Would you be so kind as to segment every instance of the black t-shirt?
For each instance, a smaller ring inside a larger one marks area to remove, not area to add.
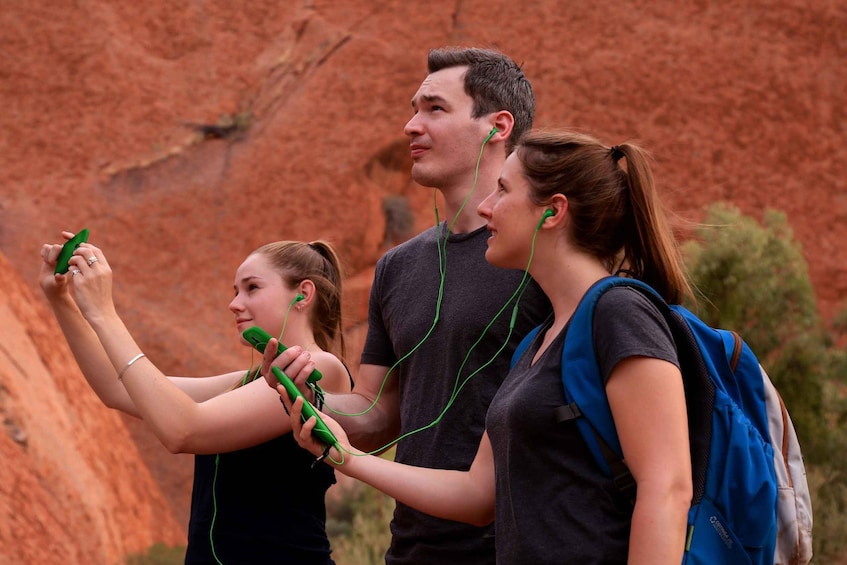
[[[434,423],[449,404],[454,391],[461,388],[453,403],[436,425],[400,440],[395,460],[420,467],[460,470],[468,470],[481,440],[487,407],[507,373],[511,355],[520,339],[550,313],[549,302],[533,281],[521,299],[513,331],[508,330],[513,307],[505,306],[523,278],[523,271],[502,269],[489,265],[484,258],[489,232],[484,227],[469,233],[450,235],[444,246],[444,223],[389,251],[377,264],[370,300],[368,336],[361,359],[363,363],[390,367],[412,350],[388,378],[398,378],[402,432],[408,433]],[[393,542],[386,556],[387,564],[494,564],[493,530],[436,518],[397,503],[391,527]],[[441,279],[440,263],[446,272],[438,321],[430,336],[418,347],[434,323]],[[438,242],[447,253],[439,259]],[[489,329],[485,328],[501,312]]]
[[[217,564],[212,551],[212,542],[219,561],[226,565],[276,565],[286,563],[301,565],[332,565],[329,541],[326,534],[325,493],[335,481],[334,470],[322,462],[311,469],[315,457],[299,447],[290,433],[257,446],[229,453],[196,456],[186,559],[186,565]]]
[[[496,516],[497,564],[502,565],[560,565],[564,563],[593,564],[626,563],[632,508],[630,503],[602,472],[589,451],[574,422],[557,423],[553,411],[566,403],[561,378],[561,356],[567,328],[555,339],[534,365],[530,364],[543,339],[543,331],[516,364],[492,402],[485,422],[494,453],[496,480]],[[666,322],[654,305],[637,291],[627,288],[614,288],[605,293],[597,303],[593,324],[593,338],[604,382],[617,363],[631,356],[647,356],[666,360],[678,365],[675,348]]]

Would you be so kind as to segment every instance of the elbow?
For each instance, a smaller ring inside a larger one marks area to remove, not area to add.
[[[113,410],[117,410],[123,412],[122,407],[118,405],[116,401],[110,397],[102,397],[101,395],[100,399],[104,406],[108,408]]]
[[[669,498],[673,504],[683,509],[686,513],[690,507],[693,497],[693,484],[692,477],[690,472],[686,472],[675,476],[669,485],[667,490]]]
[[[104,393],[97,390],[95,392],[103,404],[105,406],[110,409],[116,410],[127,413],[126,400],[117,394]]]
[[[657,506],[673,509],[675,515],[687,516],[693,497],[693,489],[691,476],[680,475],[668,481],[652,482],[639,482],[636,497],[636,504],[639,504],[652,507]]]
[[[467,497],[465,500],[465,504],[457,505],[453,502],[453,510],[456,514],[453,516],[446,516],[448,518],[474,526],[481,528],[494,522],[494,493],[482,492],[480,497],[475,497],[466,489]]]
[[[182,453],[186,453],[186,448],[184,442],[174,439],[164,439],[160,440],[167,450],[175,455]]]
[[[489,513],[478,513],[470,517],[469,518],[468,523],[476,527],[484,527],[489,525],[494,522],[494,514],[493,510]]]
[[[172,454],[180,454],[187,453],[186,448],[182,443],[173,441],[162,441],[163,444],[168,451]]]
[[[168,431],[157,434],[161,443],[170,453],[174,454],[193,453],[191,449],[190,434],[176,430],[170,430]]]
[[[673,489],[671,496],[675,504],[679,506],[687,516],[687,514],[693,500],[693,485],[690,476],[687,481]]]

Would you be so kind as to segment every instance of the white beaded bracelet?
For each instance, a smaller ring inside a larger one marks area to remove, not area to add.
[[[145,357],[145,353],[139,353],[134,357],[127,362],[127,363],[121,370],[118,374],[118,379],[121,380],[125,372],[137,361],[143,357]]]

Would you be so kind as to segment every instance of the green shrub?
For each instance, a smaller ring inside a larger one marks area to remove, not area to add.
[[[842,342],[847,326],[847,312],[835,318],[832,331],[824,328],[819,318],[813,289],[800,245],[795,241],[783,213],[766,211],[761,225],[732,206],[718,204],[709,209],[705,223],[698,232],[696,240],[686,243],[684,250],[693,283],[701,295],[692,309],[711,325],[737,331],[749,344],[767,370],[790,412],[804,453],[812,497],[814,520],[813,542],[817,563],[830,562],[847,548],[847,480],[847,436],[844,431],[847,420],[847,395],[846,391],[847,354],[834,343]]]
[[[355,483],[340,499],[328,506],[328,531],[333,549],[333,557],[338,565],[380,565],[384,563],[384,556],[391,539],[389,524],[393,514],[394,500],[364,483]]]
[[[182,546],[171,547],[161,543],[157,543],[150,547],[146,553],[130,555],[126,557],[125,565],[180,565],[184,562],[186,547]]]

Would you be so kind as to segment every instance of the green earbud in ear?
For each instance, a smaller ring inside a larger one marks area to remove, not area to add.
[[[537,227],[537,231],[540,230],[543,225],[544,221],[549,217],[551,217],[555,215],[555,211],[552,209],[547,209],[542,216],[542,217],[539,222]]]

